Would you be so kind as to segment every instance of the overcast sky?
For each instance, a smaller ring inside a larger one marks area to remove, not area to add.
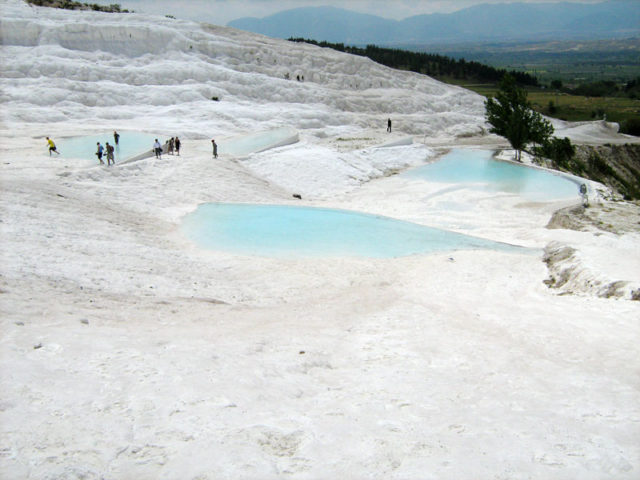
[[[448,13],[481,3],[512,3],[516,0],[351,0],[347,1],[343,0],[99,0],[97,3],[104,4],[119,3],[122,7],[141,13],[150,13],[162,15],[170,14],[178,18],[201,21],[225,26],[229,21],[243,17],[264,17],[285,10],[306,6],[333,6],[399,20],[413,15],[433,13]],[[565,1],[580,3],[599,3],[605,0],[517,0],[519,2],[542,3],[558,3]]]

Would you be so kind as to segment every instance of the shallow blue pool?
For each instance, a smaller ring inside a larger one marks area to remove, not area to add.
[[[62,138],[58,140],[54,139],[62,158],[68,158],[85,159],[92,162],[99,163],[95,154],[97,150],[97,141],[105,146],[107,141],[111,145],[115,145],[113,132],[103,134]],[[116,162],[125,160],[144,152],[152,149],[155,138],[158,138],[163,144],[165,139],[153,134],[139,132],[121,131],[117,131],[120,135],[119,142],[115,149],[114,154]],[[106,162],[106,152],[103,160]]]
[[[236,156],[244,156],[280,146],[288,145],[299,141],[297,131],[290,128],[284,127],[271,130],[253,133],[227,139],[221,142],[218,149],[221,154],[228,154]]]
[[[469,188],[480,188],[494,192],[505,192],[519,195],[529,200],[540,201],[557,200],[579,196],[579,185],[566,177],[561,175],[557,175],[548,171],[493,159],[491,151],[483,150],[455,149],[435,162],[406,171],[402,175],[409,178],[429,180],[434,182],[463,184]]]
[[[343,210],[291,206],[208,203],[200,206],[183,220],[182,229],[186,236],[204,248],[250,255],[293,258],[310,257],[355,257],[388,258],[455,250],[486,249],[526,253],[528,249],[389,218]]]

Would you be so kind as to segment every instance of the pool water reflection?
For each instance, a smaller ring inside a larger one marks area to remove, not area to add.
[[[492,159],[492,151],[483,150],[455,149],[435,162],[406,171],[402,175],[409,178],[441,183],[463,184],[468,188],[479,188],[490,191],[517,194],[528,200],[537,201],[551,201],[579,196],[579,185],[565,176],[540,169]]]
[[[113,132],[105,134],[61,138],[56,142],[62,158],[69,158],[86,159],[88,162],[97,163],[97,158],[95,154],[97,150],[97,142],[100,142],[104,147],[108,141],[110,145],[115,145]],[[155,138],[158,138],[164,144],[164,139],[149,133],[126,131],[117,131],[120,135],[119,142],[115,149],[114,154],[116,162],[123,161],[151,149]],[[106,152],[103,160],[106,162]]]
[[[295,258],[308,257],[353,257],[388,258],[455,250],[486,249],[526,253],[528,249],[385,217],[343,210],[277,205],[207,203],[202,205],[183,219],[182,228],[185,235],[199,245],[205,248],[249,255]]]

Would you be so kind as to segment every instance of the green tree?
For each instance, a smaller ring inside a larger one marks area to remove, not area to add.
[[[563,86],[563,84],[561,80],[556,79],[552,81],[550,85],[551,87],[552,88],[556,90],[561,90]]]
[[[514,78],[507,73],[502,79],[499,90],[494,98],[490,96],[485,102],[485,118],[492,127],[489,132],[505,137],[516,152],[515,156],[516,160],[521,161],[521,152],[531,142],[542,144],[553,134],[553,127],[537,112],[532,109],[525,90],[517,86]]]
[[[571,169],[571,161],[575,154],[575,148],[568,137],[561,139],[552,137],[538,147],[533,150],[537,155],[551,159],[557,168],[567,169]]]

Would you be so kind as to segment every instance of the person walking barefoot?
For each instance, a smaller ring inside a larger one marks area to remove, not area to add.
[[[107,165],[110,166],[115,163],[114,158],[114,146],[110,145],[109,142],[106,142]]]
[[[101,142],[97,142],[97,148],[96,155],[100,163],[100,164],[104,165],[102,158],[104,150],[104,147],[99,143]]]
[[[51,156],[51,153],[54,152],[58,154],[59,156],[60,152],[58,152],[55,144],[52,139],[50,139],[47,135],[46,139],[48,143],[48,147],[50,156]]]

